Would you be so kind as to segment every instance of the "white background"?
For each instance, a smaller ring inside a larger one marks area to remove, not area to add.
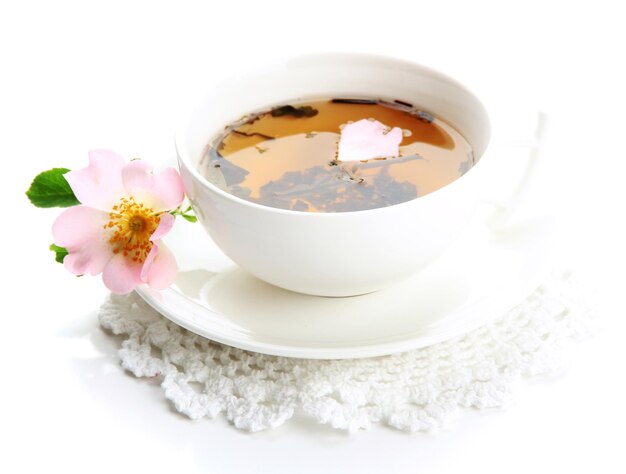
[[[0,472],[197,472],[228,473],[261,472],[626,472],[623,456],[626,392],[620,384],[624,375],[626,315],[624,308],[625,181],[626,33],[619,2],[464,2],[332,1],[217,1],[207,2],[3,2],[0,7],[0,130],[2,157],[2,301],[0,394],[2,406]],[[54,263],[47,247],[51,241],[50,225],[58,211],[31,208],[23,194],[35,173],[55,166],[84,167],[89,149],[104,147],[159,163],[173,155],[173,134],[182,112],[212,83],[271,58],[303,53],[335,50],[380,53],[409,59],[434,67],[462,81],[480,96],[515,113],[517,107],[540,108],[550,114],[552,126],[543,169],[531,192],[535,202],[557,211],[564,225],[559,246],[568,262],[600,289],[600,331],[595,338],[574,348],[570,367],[553,377],[522,382],[511,405],[502,411],[460,413],[437,435],[409,435],[380,427],[351,436],[310,422],[294,421],[272,432],[251,435],[236,431],[221,419],[192,422],[177,414],[166,402],[158,386],[123,373],[116,355],[120,340],[99,330],[94,312],[107,294],[97,277],[76,279]]]

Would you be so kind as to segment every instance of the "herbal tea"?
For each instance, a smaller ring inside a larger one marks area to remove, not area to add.
[[[251,114],[228,126],[210,144],[200,163],[200,171],[211,182],[225,191],[252,202],[277,208],[309,212],[337,212],[356,211],[383,207],[411,200],[434,191],[457,179],[474,165],[474,157],[470,145],[458,131],[444,121],[405,102],[362,99],[327,99],[295,103],[275,107]]]

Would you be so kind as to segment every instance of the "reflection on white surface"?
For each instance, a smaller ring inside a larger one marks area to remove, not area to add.
[[[300,294],[279,288],[264,282],[238,268],[233,268],[212,278],[203,289],[201,297],[204,304],[250,332],[265,334],[291,341],[323,341],[328,344],[346,342],[346,334],[351,335],[348,341],[371,338],[373,334],[386,335],[400,334],[418,327],[426,327],[453,311],[466,300],[468,282],[459,276],[446,277],[439,275],[428,280],[427,284],[420,284],[413,279],[374,293],[354,297],[330,298]],[[434,298],[441,289],[445,288],[446,298]]]
[[[248,274],[225,257],[199,225],[168,236],[167,243],[177,256],[182,269],[173,288],[161,292],[142,287],[139,292],[155,309],[184,327],[219,342],[259,352],[298,357],[333,358],[380,355],[420,347],[454,337],[483,324],[519,303],[546,277],[551,265],[553,222],[552,218],[535,218],[494,230],[484,224],[488,208],[482,208],[469,227],[442,257],[415,276],[381,291],[355,297],[330,298],[299,294],[270,285]]]

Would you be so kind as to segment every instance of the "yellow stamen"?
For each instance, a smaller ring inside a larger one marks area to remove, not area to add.
[[[109,215],[109,221],[104,225],[104,229],[113,229],[109,241],[115,254],[120,253],[134,262],[143,263],[152,248],[151,236],[159,225],[160,219],[160,214],[154,212],[152,208],[145,207],[143,203],[137,203],[134,198],[121,198],[119,205],[113,206],[113,211]]]

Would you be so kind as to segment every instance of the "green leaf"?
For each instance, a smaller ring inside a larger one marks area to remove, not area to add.
[[[49,248],[51,251],[55,252],[55,258],[56,262],[61,263],[63,263],[64,259],[68,254],[68,250],[64,248],[56,245],[55,244],[51,244]]]
[[[63,175],[71,170],[64,168],[53,168],[53,169],[43,172],[36,176],[26,194],[33,205],[43,208],[58,207],[67,207],[80,204]]]
[[[196,223],[197,221],[197,217],[193,214],[193,210],[191,205],[189,205],[186,209],[182,210],[181,209],[180,207],[174,210],[170,211],[170,215],[171,214],[175,216],[179,216],[191,223]]]

